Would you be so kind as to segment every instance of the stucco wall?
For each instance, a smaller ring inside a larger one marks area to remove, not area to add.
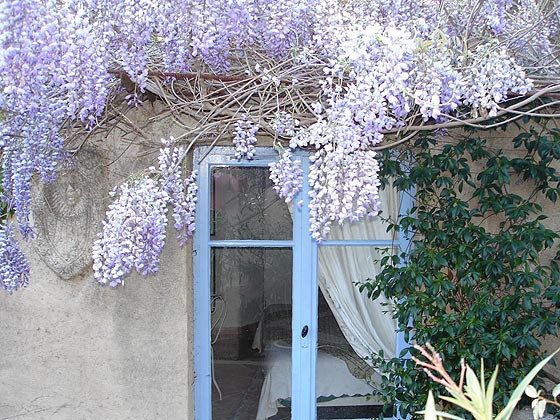
[[[45,248],[33,243],[24,244],[31,266],[31,279],[28,287],[13,294],[0,293],[0,419],[113,420],[179,420],[192,419],[192,268],[190,244],[180,249],[171,227],[163,254],[159,274],[147,277],[133,275],[126,277],[126,287],[111,288],[98,285],[94,280],[91,264],[81,273],[65,281],[58,273],[57,256],[45,257]],[[154,163],[160,138],[175,133],[178,128],[166,120],[149,120],[159,111],[147,105],[142,109],[127,113],[128,120],[109,131],[101,130],[87,140],[87,148],[101,157],[91,170],[82,173],[79,187],[82,194],[89,194],[94,188],[103,190],[101,207],[105,209],[109,202],[108,190],[132,172],[136,172]],[[59,247],[59,241],[65,237],[79,247],[86,228],[78,221],[53,216],[44,223],[51,232],[50,248],[60,253],[69,252],[68,247]],[[98,229],[101,213],[91,216]],[[65,190],[55,184],[55,194],[64,194]],[[35,195],[45,194],[39,186]],[[56,183],[64,183],[63,174]]]
[[[187,274],[186,252],[169,243],[164,253],[160,274],[150,278],[128,278],[126,287],[117,289],[98,287],[89,273],[84,277],[66,281],[60,279],[38,260],[33,258],[32,283],[28,288],[12,296],[0,295],[1,356],[0,361],[0,418],[76,420],[102,419],[188,419],[190,371],[192,367],[189,355],[191,289]]]

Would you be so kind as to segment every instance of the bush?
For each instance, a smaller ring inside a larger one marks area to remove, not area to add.
[[[560,156],[560,130],[554,130],[543,134],[532,129],[517,136],[512,142],[520,157],[510,158],[501,150],[493,150],[483,138],[471,136],[450,144],[440,144],[434,137],[422,136],[409,151],[387,153],[383,156],[382,177],[395,179],[394,186],[401,192],[415,191],[413,208],[388,227],[397,234],[411,237],[411,247],[398,255],[383,257],[381,263],[384,268],[378,277],[360,285],[373,299],[383,294],[395,302],[394,314],[408,342],[423,344],[431,341],[452,368],[450,374],[457,375],[462,357],[475,371],[479,370],[482,356],[488,372],[492,372],[498,365],[502,366],[496,381],[496,402],[500,408],[508,402],[507,390],[525,376],[541,356],[539,338],[555,333],[560,325],[560,299],[558,254],[547,262],[541,261],[543,251],[553,252],[558,235],[542,223],[546,218],[539,201],[546,199],[555,202],[560,192],[560,177],[552,165]],[[386,375],[383,384],[375,393],[388,404],[399,400],[401,416],[418,412],[431,389],[438,396],[442,386],[419,379],[419,371],[405,356],[407,352],[418,354],[410,347],[397,358],[386,360],[382,354],[375,355],[374,362]],[[531,185],[531,190],[522,196],[512,191],[515,181]]]

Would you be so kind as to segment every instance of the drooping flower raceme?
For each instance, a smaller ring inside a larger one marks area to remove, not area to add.
[[[472,70],[464,79],[464,98],[463,103],[471,107],[476,114],[486,111],[491,118],[497,114],[498,104],[506,99],[510,93],[525,94],[534,86],[520,66],[515,63],[505,50],[497,51],[490,45],[483,45],[477,48],[477,52],[474,56]]]
[[[255,136],[256,132],[259,130],[259,126],[250,121],[246,115],[234,124],[234,136],[233,143],[235,147],[235,155],[238,160],[240,160],[244,158],[249,160],[253,159],[255,151],[255,144],[257,140]]]
[[[51,0],[44,1],[30,0],[0,0],[0,107],[2,111],[0,125],[0,145],[2,149],[3,189],[17,216],[18,227],[24,238],[32,236],[32,227],[29,217],[31,179],[33,174],[38,174],[46,182],[52,181],[58,162],[65,156],[63,152],[63,139],[59,131],[64,119],[79,119],[89,126],[94,125],[98,116],[103,112],[109,89],[110,78],[106,70],[106,47],[96,39],[97,35],[83,8],[68,9],[67,5]]]
[[[281,157],[277,162],[270,164],[270,178],[274,184],[274,189],[280,198],[284,198],[286,202],[291,202],[301,190],[303,185],[303,173],[301,163],[301,161],[294,159],[291,149],[286,149],[283,153]]]
[[[510,93],[524,94],[533,86],[522,70],[509,56],[505,50],[498,51],[490,45],[481,44],[473,54],[462,58],[467,65],[458,68],[454,40],[441,31],[427,31],[422,27],[415,33],[389,25],[384,27],[380,25],[359,26],[339,34],[339,56],[324,70],[327,76],[323,84],[324,108],[317,108],[318,120],[310,126],[300,129],[290,140],[291,149],[313,147],[315,151],[309,175],[311,227],[312,236],[318,240],[324,239],[329,232],[332,223],[344,224],[377,213],[379,206],[377,170],[379,165],[370,149],[382,141],[387,131],[402,128],[413,111],[424,120],[444,121],[458,109],[467,105],[475,115],[496,115],[499,103],[504,101]],[[286,195],[282,182],[291,185],[291,180],[285,176],[281,179],[278,168],[273,174],[279,179],[277,190]]]
[[[2,289],[8,291],[10,294],[19,289],[27,285],[29,280],[30,269],[27,261],[15,238],[13,225],[9,222],[5,221],[0,224],[0,282]]]
[[[281,111],[276,115],[272,122],[272,127],[279,135],[284,136],[291,137],[295,135],[296,129],[299,125],[299,121],[285,111]]]
[[[103,230],[93,247],[94,269],[94,275],[98,282],[114,286],[125,283],[122,277],[134,269],[142,274],[152,274],[158,271],[160,253],[165,243],[165,235],[167,223],[167,194],[160,189],[157,181],[147,177],[134,182],[122,184],[114,193],[117,199],[114,203],[110,205],[107,214],[107,219],[103,224]]]
[[[158,157],[160,182],[162,188],[167,194],[169,198],[169,202],[173,207],[173,211],[174,227],[180,234],[178,238],[182,246],[193,233],[195,228],[195,214],[198,188],[196,182],[197,174],[195,170],[188,178],[184,179],[181,165],[185,152],[183,147],[172,147],[174,140],[172,137],[169,141],[165,141]]]
[[[342,225],[347,222],[353,222],[365,217],[373,217],[379,213],[379,197],[378,190],[380,182],[377,176],[379,166],[376,157],[376,152],[369,150],[364,151],[359,150],[349,154],[345,153],[342,148],[326,147],[318,151],[311,158],[311,166],[309,174],[310,194],[310,217],[312,237],[318,241],[326,238],[333,222]]]
[[[94,267],[94,275],[99,283],[114,286],[125,283],[123,277],[134,269],[144,275],[156,273],[159,268],[160,254],[165,244],[169,205],[173,207],[174,227],[181,232],[180,239],[183,244],[194,231],[194,212],[196,197],[195,173],[185,181],[181,176],[180,162],[184,156],[183,148],[173,148],[171,142],[165,142],[158,159],[160,168],[151,168],[150,174],[139,179],[126,182],[113,192],[116,199],[109,207],[103,229],[94,245],[93,251]]]

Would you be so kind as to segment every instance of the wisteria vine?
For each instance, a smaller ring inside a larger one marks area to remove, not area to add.
[[[14,234],[14,227],[10,222],[4,221],[0,224],[0,260],[2,263],[0,266],[0,282],[4,290],[11,294],[15,291],[27,285],[29,281],[30,268],[24,255],[18,244]]]
[[[506,114],[518,106],[509,99],[531,94],[531,98],[560,93],[559,23],[560,5],[546,0],[375,0],[173,0],[167,1],[107,0],[0,0],[0,145],[2,161],[2,199],[15,214],[19,233],[26,239],[34,237],[30,215],[32,177],[52,182],[73,136],[109,122],[107,102],[123,100],[132,106],[140,106],[148,93],[164,99],[172,113],[189,115],[197,122],[180,137],[192,144],[199,138],[233,136],[237,159],[251,159],[255,152],[256,134],[272,137],[282,152],[279,162],[271,167],[271,177],[280,196],[290,201],[301,188],[301,168],[293,152],[302,148],[314,153],[309,175],[311,192],[312,236],[321,241],[328,233],[332,223],[346,223],[378,212],[376,148],[386,141],[405,141],[420,127],[428,129],[462,121],[476,121]],[[184,243],[194,230],[195,190],[194,174],[186,179],[181,175],[178,147],[168,144],[163,147],[155,172],[117,188],[95,255],[95,277],[102,283],[121,284],[124,275],[133,269],[143,273],[155,273],[164,239],[168,205],[172,206],[174,224]],[[17,273],[5,272],[0,281],[10,283]],[[135,219],[128,219],[124,208],[134,209]],[[0,260],[0,265],[25,270],[22,264],[10,265]]]
[[[194,231],[194,214],[197,197],[196,173],[192,173],[188,178],[184,179],[181,172],[181,162],[184,157],[184,147],[174,147],[172,139],[163,143],[158,159],[158,167],[151,167],[148,174],[139,178],[126,181],[111,193],[116,199],[109,207],[106,219],[103,223],[103,229],[93,247],[94,276],[99,283],[113,286],[124,285],[123,277],[134,269],[144,275],[155,274],[159,270],[160,254],[165,244],[168,221],[168,205],[173,208],[174,228],[180,232],[179,240],[183,244]]]

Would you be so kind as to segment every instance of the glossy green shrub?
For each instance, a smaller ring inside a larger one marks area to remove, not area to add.
[[[539,338],[556,332],[560,324],[560,299],[558,253],[554,259],[558,234],[546,226],[541,204],[545,199],[555,202],[560,194],[559,175],[553,165],[560,157],[560,131],[538,132],[532,129],[517,136],[511,143],[518,157],[511,157],[478,136],[470,136],[452,144],[440,142],[429,136],[420,137],[410,150],[387,153],[383,156],[382,176],[394,178],[397,190],[414,194],[414,207],[388,228],[411,239],[411,247],[400,255],[386,256],[381,261],[383,269],[379,276],[359,286],[373,298],[383,294],[396,302],[394,314],[407,341],[422,344],[433,342],[448,364],[458,370],[462,357],[475,371],[479,370],[481,356],[489,373],[499,365],[501,369],[496,379],[495,399],[498,407],[506,406],[510,387],[525,376],[541,356]],[[408,352],[416,354],[411,347],[396,358],[387,360],[381,355],[374,355],[374,362],[386,374],[383,385],[375,393],[389,404],[399,401],[401,415],[412,414],[420,410],[431,389],[437,396],[442,386],[422,379],[422,375],[406,357]],[[515,192],[519,182],[531,187],[524,197]],[[544,251],[549,257],[541,258]]]

